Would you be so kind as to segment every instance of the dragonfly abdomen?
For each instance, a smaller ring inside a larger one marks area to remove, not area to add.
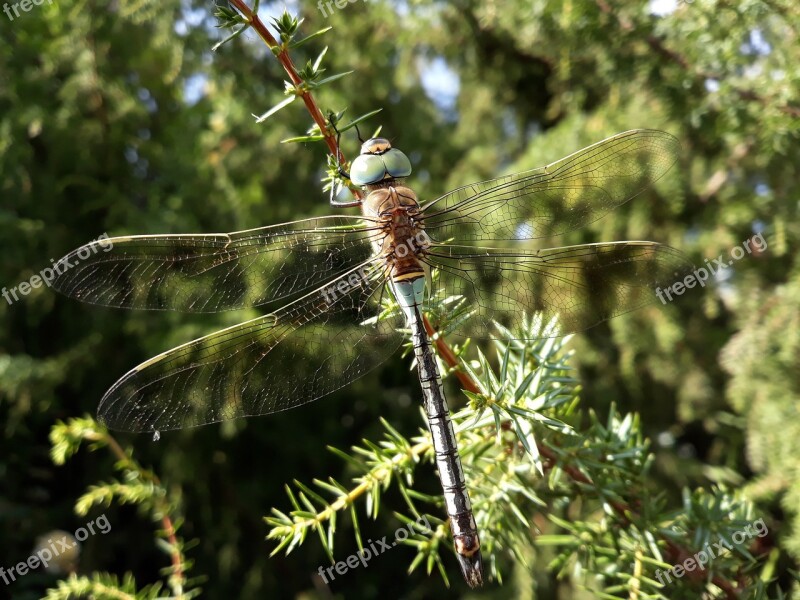
[[[393,285],[398,301],[404,309],[411,330],[414,349],[423,395],[423,404],[431,433],[436,462],[443,490],[446,508],[451,527],[457,557],[465,580],[473,589],[483,584],[482,560],[478,533],[467,490],[462,466],[458,452],[454,430],[452,424],[440,374],[420,313],[421,292],[424,288],[424,278],[413,281],[394,281]]]
[[[462,466],[456,445],[454,431],[449,415],[446,411],[442,417],[429,417],[429,421],[437,465],[443,489],[445,502],[457,555],[465,578],[471,587],[482,585],[482,564],[479,538],[467,490]],[[447,412],[446,400],[444,407]]]

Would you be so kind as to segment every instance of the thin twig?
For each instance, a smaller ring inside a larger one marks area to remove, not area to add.
[[[426,315],[423,315],[423,320],[424,326],[429,337],[433,339],[438,353],[449,367],[454,369],[455,374],[461,383],[464,390],[480,395],[480,389],[470,376],[461,369],[456,356],[449,346],[436,331],[429,321]]]
[[[432,442],[425,441],[412,446],[407,452],[394,456],[389,466],[382,466],[374,472],[365,475],[364,480],[353,489],[343,494],[319,513],[309,519],[299,519],[292,524],[291,529],[305,529],[316,525],[331,518],[334,513],[349,506],[362,495],[372,489],[376,483],[382,483],[396,471],[404,461],[416,462],[417,457],[422,456],[432,448]]]
[[[348,162],[338,145],[335,136],[312,94],[299,75],[286,47],[278,43],[267,27],[260,19],[242,0],[230,0],[231,4],[238,10],[274,54],[284,68],[296,89],[296,94],[301,97],[310,115],[319,128],[331,155],[335,157],[341,167],[346,167]],[[363,195],[359,188],[351,185],[350,190],[357,199],[361,199]]]
[[[173,568],[175,584],[172,592],[180,597],[183,593],[183,586],[185,579],[182,554],[179,549],[175,528],[168,509],[168,503],[154,497],[153,501],[158,505],[158,509],[162,514],[161,523],[171,549],[170,556]],[[162,487],[161,483],[156,474],[143,469],[128,456],[117,441],[109,432],[102,434],[87,436],[91,439],[105,442],[114,456],[122,463],[123,467],[136,471],[142,477],[151,481],[155,486]]]

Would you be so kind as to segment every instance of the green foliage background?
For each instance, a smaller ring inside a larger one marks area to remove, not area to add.
[[[296,52],[297,65],[314,58],[326,44],[329,73],[355,71],[317,94],[320,105],[357,115],[383,107],[367,128],[378,127],[410,155],[416,171],[412,183],[422,199],[470,182],[544,164],[619,131],[639,127],[661,128],[679,137],[685,150],[679,164],[655,188],[567,241],[652,239],[683,249],[699,264],[723,254],[760,230],[769,248],[736,263],[723,283],[689,292],[673,303],[616,319],[574,339],[583,404],[605,415],[612,405],[640,413],[644,434],[657,441],[653,484],[679,501],[681,488],[723,483],[743,490],[767,521],[782,584],[800,557],[800,418],[800,268],[796,250],[800,236],[800,5],[789,0],[694,1],[654,15],[654,5],[633,1],[578,0],[355,2],[325,18],[313,2],[291,3],[308,33],[332,24],[333,32]],[[319,183],[326,169],[323,145],[280,144],[312,124],[297,102],[260,126],[252,119],[282,99],[284,72],[251,31],[212,54],[209,48],[219,39],[211,2],[56,0],[10,21],[0,15],[0,282],[11,289],[74,248],[102,234],[235,231],[331,212]],[[378,437],[380,415],[408,434],[418,427],[418,385],[399,358],[317,405],[286,413],[166,435],[158,442],[121,436],[182,501],[185,538],[199,540],[190,553],[210,598],[325,597],[310,576],[327,560],[318,545],[270,559],[263,515],[284,502],[283,485],[295,478],[348,477],[342,463],[324,449]],[[47,434],[56,420],[93,412],[102,393],[130,367],[157,353],[257,313],[198,315],[128,313],[79,305],[41,287],[14,305],[0,303],[0,567],[27,558],[37,535],[52,529],[73,530],[86,521],[73,515],[74,502],[87,486],[107,477],[114,458],[82,452],[61,468],[50,462]],[[149,523],[128,506],[106,509],[113,533],[86,541],[80,571],[133,572],[141,582],[154,581],[166,560],[154,545]],[[342,597],[375,598],[390,581],[391,597],[461,596],[466,589],[456,576],[448,593],[437,576],[407,575],[408,550],[397,549],[332,587]],[[581,593],[568,582],[557,584],[542,561],[534,566],[537,588],[519,574],[487,592],[490,597],[579,598]],[[36,598],[56,577],[36,572],[0,593]],[[376,537],[398,527],[388,514],[369,526]],[[458,89],[431,89],[431,82],[443,85],[442,64],[458,79]],[[352,157],[359,147],[353,135],[343,137],[344,151]],[[349,555],[356,545],[344,535],[336,554]],[[450,383],[451,404],[464,399]],[[260,14],[279,14],[278,6],[266,5]],[[434,473],[423,485],[435,493]]]

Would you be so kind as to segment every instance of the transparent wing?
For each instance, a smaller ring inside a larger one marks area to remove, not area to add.
[[[347,215],[315,218],[239,232],[218,234],[154,235],[119,237],[96,241],[79,248],[62,259],[53,287],[65,295],[90,303],[114,307],[193,312],[214,312],[262,305],[317,286],[338,276],[371,256],[370,239],[384,235],[374,224],[361,217]]]
[[[104,396],[98,409],[98,417],[112,429],[137,432],[177,429],[242,417],[278,412],[312,401],[346,385],[380,364],[398,348],[403,339],[396,318],[380,314],[379,297],[385,288],[379,268],[369,273],[363,266],[340,276],[327,287],[316,290],[272,313],[190,342],[146,361],[122,377]]]
[[[587,225],[634,197],[659,178],[676,162],[681,148],[677,139],[664,132],[653,130],[634,130],[618,134],[544,167],[466,186],[455,190],[425,205],[422,210],[426,231],[435,239],[442,241],[453,239],[457,244],[478,241],[534,239],[558,235]]]
[[[459,335],[488,339],[495,337],[497,332],[494,321],[511,328],[523,313],[541,312],[546,322],[557,316],[561,335],[581,331],[626,312],[660,301],[656,290],[663,290],[684,277],[692,268],[691,262],[682,254],[673,248],[652,242],[627,241],[525,251],[457,246],[433,246],[424,261],[439,270],[438,290],[443,296],[462,295],[475,314]]]

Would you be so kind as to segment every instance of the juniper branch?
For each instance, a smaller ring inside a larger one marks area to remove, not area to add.
[[[346,168],[349,163],[336,142],[335,134],[329,123],[325,118],[310,89],[299,73],[289,53],[290,44],[286,41],[279,43],[254,11],[242,0],[229,0],[232,5],[240,12],[245,20],[257,33],[281,64],[295,87],[296,93],[303,101],[311,117],[318,128],[330,152],[341,167]],[[356,198],[360,199],[362,195],[360,189],[351,185],[350,189]]]
[[[158,534],[166,539],[165,548],[170,557],[171,565],[168,571],[168,583],[173,596],[177,598],[192,598],[198,590],[187,592],[187,562],[184,552],[184,543],[178,538],[176,520],[173,515],[175,508],[170,501],[168,492],[154,472],[145,468],[134,459],[131,451],[125,451],[107,429],[88,416],[81,419],[71,419],[65,423],[59,420],[53,427],[50,434],[52,459],[55,464],[62,464],[78,451],[82,443],[88,442],[91,452],[106,447],[117,460],[115,468],[124,474],[124,483],[113,481],[93,486],[76,501],[76,513],[86,515],[92,506],[103,504],[107,506],[115,499],[121,503],[138,504],[147,509],[155,521],[160,523],[162,528]],[[88,585],[88,580],[78,582],[77,588]]]

